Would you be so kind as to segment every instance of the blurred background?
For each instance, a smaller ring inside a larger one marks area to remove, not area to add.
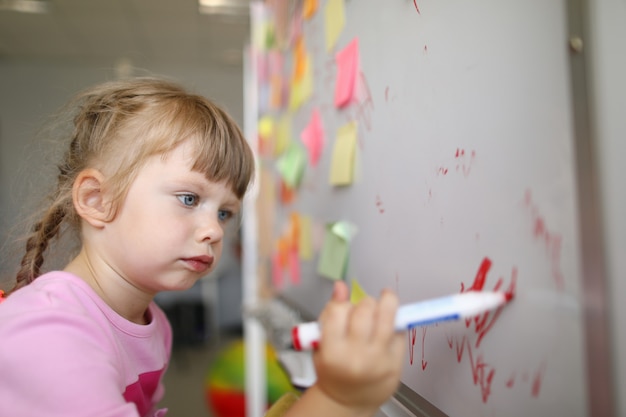
[[[29,210],[45,195],[56,175],[54,162],[63,149],[37,133],[48,117],[80,89],[102,81],[141,75],[166,76],[211,99],[226,109],[242,127],[243,123],[243,53],[249,38],[249,0],[0,0],[0,250],[0,288],[6,289],[10,286],[20,259],[23,243],[19,240],[29,219]],[[238,381],[243,378],[243,355],[241,351],[241,274],[238,237],[235,233],[226,244],[219,268],[186,293],[163,293],[157,299],[169,316],[174,328],[174,356],[166,377],[167,392],[164,403],[173,416],[217,416],[208,405],[209,387],[216,384],[236,392]],[[62,253],[57,256],[58,264],[47,267],[62,267],[68,258]],[[231,401],[243,400],[235,395]]]

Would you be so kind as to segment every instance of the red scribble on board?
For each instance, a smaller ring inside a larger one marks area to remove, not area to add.
[[[416,338],[417,332],[417,328],[412,328],[407,331],[409,344],[409,362],[412,366],[414,359],[414,349]]]
[[[506,382],[506,384],[505,384],[507,388],[512,388],[514,385],[515,380],[516,376],[516,374],[517,373],[513,372],[510,377]]]
[[[478,348],[483,339],[496,322],[505,306],[501,306],[495,310],[486,312],[472,318],[465,319],[465,323],[468,328],[473,325],[474,331],[477,335],[475,346]],[[482,291],[486,282],[487,274],[491,268],[492,262],[489,258],[485,257],[481,263],[471,287],[466,290],[461,282],[461,293],[468,291]],[[511,274],[511,280],[508,289],[504,292],[508,300],[514,299],[517,277],[517,268],[513,267]],[[500,291],[503,284],[503,279],[499,277],[492,291]]]
[[[549,230],[545,220],[539,211],[537,205],[533,202],[531,190],[526,190],[524,200],[524,204],[530,211],[534,237],[545,245],[551,265],[551,272],[557,289],[562,291],[565,290],[565,280],[560,267],[561,259],[561,251],[562,239],[561,235]]]
[[[407,331],[409,347],[409,361],[410,365],[413,365],[414,359],[414,350],[417,337],[417,327],[413,327]],[[422,343],[421,364],[422,370],[426,369],[428,363],[425,359],[425,342],[427,327],[422,327]]]
[[[531,395],[534,397],[538,397],[539,395],[543,377],[544,372],[545,373],[546,364],[544,361],[540,366],[536,373],[535,373],[532,384]]]
[[[359,74],[354,106],[355,107],[356,119],[361,121],[367,130],[371,132],[372,126],[372,112],[374,109],[374,103],[367,79],[363,72],[359,72]]]
[[[414,0],[414,5],[416,10],[418,14],[422,14],[421,13],[418,6],[417,1],[418,0]]]
[[[457,148],[455,153],[456,169],[457,172],[461,172],[467,178],[470,174],[471,170],[476,154],[475,149],[470,152],[469,160],[467,157],[465,149]]]
[[[383,206],[383,203],[379,195],[377,195],[375,204],[380,214],[382,214],[386,211],[385,210]]]
[[[460,363],[463,357],[463,352],[467,349],[472,375],[474,385],[478,385],[480,389],[482,401],[486,403],[491,393],[491,386],[496,372],[495,368],[484,361],[482,354],[478,354],[475,359],[471,344],[464,335],[459,344],[458,340],[456,345],[457,361]]]
[[[438,176],[439,174],[443,175],[447,175],[448,171],[448,169],[444,167],[439,167],[437,171]]]
[[[454,351],[457,362],[461,363],[465,360],[469,363],[472,377],[473,384],[479,388],[481,401],[486,404],[492,394],[492,388],[496,380],[497,369],[484,356],[480,349],[480,343],[488,334],[500,316],[504,306],[493,311],[485,313],[465,321],[466,327],[472,330],[477,337],[474,344],[472,335],[464,335],[459,337],[447,335],[446,339],[449,348]],[[482,291],[487,289],[487,279],[492,266],[492,261],[486,256],[482,261],[470,286],[461,282],[461,292],[472,291]],[[521,380],[525,383],[530,383],[531,395],[536,398],[540,395],[543,378],[547,367],[544,361],[536,371],[532,372],[532,382],[527,370],[519,372]],[[507,300],[512,300],[515,296],[518,272],[516,267],[512,267],[510,279],[506,290],[504,277],[499,277],[493,286],[492,291],[501,291],[505,293]],[[413,366],[414,356],[414,350],[417,337],[417,328],[408,330],[409,354],[409,361]],[[497,380],[511,390],[514,387],[518,378],[518,371],[512,371],[507,380]],[[425,370],[428,364],[425,353],[426,326],[422,330],[422,370]]]
[[[425,339],[426,335],[427,327],[423,327],[422,330],[422,358],[421,362],[422,366],[422,370],[425,370],[427,365],[427,361],[425,361]]]

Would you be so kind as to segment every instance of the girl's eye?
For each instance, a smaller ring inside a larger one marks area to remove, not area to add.
[[[224,222],[228,221],[229,219],[233,217],[233,213],[231,211],[225,210],[219,210],[218,213],[218,217],[219,221]]]
[[[188,207],[193,207],[197,205],[198,203],[198,198],[196,195],[192,194],[182,194],[177,196],[177,197],[182,204]]]

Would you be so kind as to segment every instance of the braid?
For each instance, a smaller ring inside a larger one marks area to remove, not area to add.
[[[12,292],[30,283],[40,275],[40,271],[44,261],[44,254],[48,246],[50,240],[59,234],[60,229],[66,214],[65,210],[62,204],[56,204],[47,211],[41,221],[35,224],[30,235],[27,240],[26,247],[26,252],[21,261],[21,267],[17,274],[16,284],[11,291]]]

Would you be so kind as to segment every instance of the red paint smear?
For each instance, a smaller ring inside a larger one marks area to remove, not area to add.
[[[371,113],[374,109],[374,104],[370,88],[364,73],[359,71],[359,74],[356,102],[355,104],[356,108],[356,117],[361,120],[368,131],[371,131],[372,127],[372,118]]]
[[[540,367],[534,376],[532,385],[532,389],[531,393],[533,397],[538,397],[540,392],[543,377],[544,371],[545,373],[546,364],[542,363]]]
[[[389,94],[389,89],[388,85],[385,89],[385,101],[388,102]]]
[[[448,344],[449,348],[452,349],[453,347],[453,343],[454,341],[452,337],[446,335],[446,337]]]
[[[475,317],[466,319],[465,323],[468,328],[474,323],[474,330],[478,336],[475,345],[478,348],[483,339],[494,325],[503,310],[504,306],[502,306],[493,311],[486,312]],[[461,285],[461,292],[474,291],[482,291],[485,285],[487,275],[491,267],[492,263],[490,259],[485,256],[477,272],[472,286],[465,290],[463,282]],[[513,299],[516,285],[517,275],[517,268],[514,267],[511,274],[511,281],[509,287],[505,292],[505,296],[508,302]],[[503,283],[502,278],[499,278],[494,287],[493,291],[499,291]]]
[[[508,379],[506,383],[506,387],[511,388],[514,386],[515,378],[515,372],[513,372],[513,373],[509,379]]]
[[[386,211],[385,210],[383,207],[383,203],[379,196],[377,194],[375,204],[378,209],[379,213],[382,214]]]
[[[412,366],[414,359],[414,348],[416,339],[416,335],[417,329],[413,328],[408,330],[407,335],[408,333],[409,347],[409,362]]]
[[[465,153],[466,153],[465,149],[457,148],[455,154],[455,159],[457,159],[457,163],[456,168],[457,171],[462,170],[464,176],[467,177],[470,175],[472,166],[476,155],[475,149],[471,151],[471,156],[468,162],[465,158]]]
[[[560,268],[562,238],[560,235],[550,231],[547,226],[544,218],[540,215],[538,207],[533,202],[532,195],[530,190],[525,190],[524,203],[531,213],[532,218],[533,235],[537,240],[542,240],[546,247],[547,253],[550,260],[552,276],[555,282],[556,288],[562,291],[565,289],[565,282],[563,274]]]
[[[417,0],[414,0],[414,5],[416,10],[418,14],[422,14],[421,13],[417,4]]]
[[[426,335],[427,327],[423,327],[422,330],[422,370],[426,370],[425,369],[427,365],[427,361],[425,361],[425,339]]]
[[[464,335],[459,344],[458,339],[456,345],[457,360],[460,364],[465,350],[467,347],[468,356],[472,373],[473,383],[480,387],[482,402],[486,403],[491,393],[491,387],[495,373],[495,369],[490,365],[485,362],[480,354],[475,358],[469,341]]]

